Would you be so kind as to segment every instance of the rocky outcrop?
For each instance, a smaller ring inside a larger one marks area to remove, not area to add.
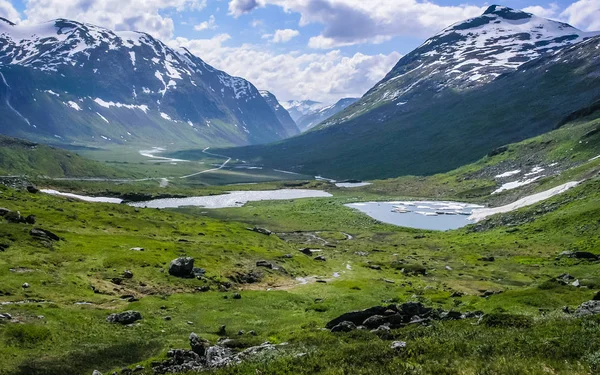
[[[238,353],[234,353],[234,351],[226,346],[227,339],[220,341],[217,345],[211,346],[209,341],[199,337],[196,333],[190,334],[190,345],[193,350],[179,349],[172,349],[167,354],[167,360],[160,362],[153,362],[152,366],[155,374],[179,373],[188,372],[197,372],[220,368],[232,365],[238,364],[252,357],[271,352],[277,351],[279,346],[266,342],[258,346],[248,348]]]
[[[110,314],[107,318],[107,322],[112,323],[117,323],[125,325],[130,324],[142,319],[141,313],[136,311],[124,311],[126,312]]]
[[[399,328],[408,324],[428,324],[435,320],[457,320],[478,317],[484,314],[480,312],[463,313],[430,308],[418,302],[409,302],[399,305],[377,306],[362,310],[346,313],[327,323],[325,327],[333,332],[346,332],[356,329],[371,329],[376,330],[382,327],[395,328]]]
[[[593,315],[600,314],[600,301],[598,300],[591,300],[586,302],[585,302],[578,307],[575,311],[574,314],[579,317],[589,315]]]
[[[34,237],[39,239],[46,240],[59,241],[60,237],[52,232],[44,229],[38,228],[34,228],[29,231],[30,235]]]
[[[267,235],[271,235],[272,233],[273,232],[269,230],[264,228],[258,227],[254,226],[256,227],[251,228],[247,228],[248,230],[256,232],[262,234]]]

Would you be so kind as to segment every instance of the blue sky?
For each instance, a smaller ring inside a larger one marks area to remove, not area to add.
[[[136,30],[150,33],[173,47],[184,46],[212,65],[229,73],[247,78],[261,89],[270,89],[280,100],[312,99],[329,103],[344,97],[361,95],[385,75],[402,56],[448,25],[481,14],[490,3],[477,0],[468,1],[436,0],[432,2],[412,0],[61,0],[0,0],[0,15],[22,24],[34,24],[61,17],[87,22],[117,30]],[[525,10],[540,16],[565,21],[585,31],[600,30],[600,0],[563,0],[557,1],[505,0],[502,5]]]

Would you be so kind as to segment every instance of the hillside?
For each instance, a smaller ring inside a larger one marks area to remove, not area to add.
[[[262,90],[260,92],[261,95],[270,106],[273,111],[274,112],[285,131],[285,137],[287,138],[296,135],[300,132],[296,123],[292,118],[286,109],[281,105],[276,97],[268,91]]]
[[[39,25],[15,25],[5,20],[0,21],[0,134],[49,143],[94,145],[104,147],[135,144],[156,145],[176,144],[206,146],[242,145],[271,142],[290,136],[289,125],[283,125],[259,92],[250,82],[215,69],[185,49],[173,49],[148,34],[135,32],[117,32],[89,24],[63,19],[58,19]]]
[[[110,167],[98,162],[86,159],[75,153],[44,145],[0,135],[0,176],[23,176],[36,177],[40,176],[56,178],[65,177],[92,177],[101,178],[130,177],[130,174]]]
[[[429,59],[435,50],[417,50],[403,58],[394,71],[395,77],[389,76],[360,100],[313,131],[275,144],[220,151],[225,154],[281,169],[332,178],[375,179],[409,174],[426,175],[448,171],[476,160],[499,146],[531,137],[552,130],[568,114],[591,103],[600,98],[600,59],[598,53],[599,37],[591,37],[579,43],[569,44],[583,39],[584,35],[568,25],[545,20],[545,28],[536,29],[539,19],[526,13],[510,10],[510,17],[528,17],[529,22],[518,23],[518,32],[526,25],[533,30],[545,30],[546,41],[535,47],[526,42],[491,51],[478,39],[469,44],[469,54],[484,55],[489,59],[495,54],[499,57],[508,55],[506,48],[514,52],[514,62],[477,74],[487,62],[473,64],[470,73],[458,75],[441,88],[439,80],[456,66],[451,64],[440,70],[430,60],[423,77],[415,77],[414,68],[403,74],[397,72],[425,64],[420,57]],[[505,32],[514,22],[496,11],[451,27],[460,30],[481,27],[480,22],[499,22]],[[425,42],[424,46],[443,43],[439,49],[450,48],[452,56],[465,43],[463,38],[457,38],[447,31]],[[381,100],[376,99],[397,85],[405,90]],[[512,36],[513,41],[528,38]],[[464,77],[477,77],[477,83]],[[491,41],[498,38],[485,33]],[[525,53],[520,50],[529,46]]]
[[[311,129],[318,125],[322,122],[334,116],[348,107],[360,99],[356,98],[344,98],[333,104],[328,106],[324,106],[308,112],[301,117],[297,121],[298,126],[302,131],[306,131]]]

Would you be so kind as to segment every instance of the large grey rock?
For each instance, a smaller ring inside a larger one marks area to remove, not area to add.
[[[31,236],[41,239],[47,239],[55,241],[59,241],[60,237],[50,231],[39,228],[34,228],[29,231]]]
[[[127,311],[125,312],[112,314],[107,317],[107,322],[113,323],[126,324],[130,324],[142,319],[141,313],[136,311]]]
[[[596,300],[592,300],[585,302],[578,307],[574,313],[576,316],[580,316],[593,315],[600,314],[600,301]]]
[[[182,257],[172,260],[169,267],[169,274],[178,277],[189,278],[194,276],[193,272],[194,266],[194,258],[190,257]]]
[[[4,217],[8,222],[13,223],[20,223],[24,221],[24,220],[19,211],[10,211],[4,215]]]

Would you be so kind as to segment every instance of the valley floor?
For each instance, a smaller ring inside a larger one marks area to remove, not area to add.
[[[579,139],[598,126],[598,119],[515,145],[480,162],[443,175],[376,181],[360,188],[344,189],[324,181],[266,182],[254,185],[235,185],[235,189],[315,188],[329,191],[333,197],[247,203],[242,208],[161,210],[72,200],[0,185],[0,207],[35,217],[35,224],[10,223],[6,214],[0,225],[0,374],[57,374],[127,373],[152,374],[171,348],[189,348],[190,332],[236,352],[268,341],[278,345],[272,350],[249,357],[240,364],[209,370],[217,374],[588,374],[600,371],[600,315],[573,314],[582,303],[598,297],[600,238],[600,162],[599,141],[580,146]],[[583,181],[577,186],[545,201],[456,230],[444,232],[419,230],[383,224],[344,205],[353,202],[425,198],[456,200],[501,205],[570,181]],[[398,305],[417,301],[428,307],[464,313],[481,312],[468,319],[419,322],[390,330],[334,332],[324,328],[330,320],[350,311],[377,306]],[[147,194],[206,195],[231,190],[231,186],[170,185],[161,189],[156,183],[116,184],[105,182],[37,180],[40,186],[91,194],[117,196],[130,192]],[[521,188],[489,195],[507,180],[494,177],[510,171],[557,163],[560,170]],[[200,278],[179,278],[169,274],[170,261],[183,256],[194,257]],[[108,315],[129,310],[138,311],[143,318],[130,325],[108,323]],[[255,227],[267,228],[271,235],[247,229]],[[45,229],[57,235],[41,234],[33,228]]]

